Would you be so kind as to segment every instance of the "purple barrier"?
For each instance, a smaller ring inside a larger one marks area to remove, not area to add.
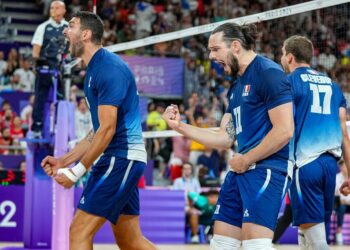
[[[279,241],[280,244],[298,244],[298,228],[296,227],[289,226],[282,236],[281,237]]]
[[[139,93],[154,96],[182,97],[183,92],[184,72],[184,63],[183,59],[175,58],[141,57],[143,56],[128,56],[122,55],[121,57],[127,62],[134,73]]]
[[[350,214],[345,214],[344,219],[343,230],[342,228],[343,240],[344,244],[349,244],[350,246]],[[337,223],[336,216],[333,212],[331,219],[330,231],[330,235],[329,237],[331,242],[334,243],[335,243],[335,239]]]
[[[141,211],[140,220],[141,230],[146,237],[153,242],[158,243],[174,243],[183,244],[185,241],[185,215],[184,211],[185,203],[185,199],[183,191],[155,189],[149,190],[140,189],[140,207]],[[95,237],[94,242],[99,243],[114,243],[115,241],[109,223],[106,223],[99,231]],[[75,189],[75,204],[78,204],[82,189]]]
[[[0,161],[2,162],[5,169],[19,169],[20,162],[25,160],[25,156],[23,155],[1,155],[0,153]]]
[[[0,242],[2,241],[11,242],[22,241],[23,237],[23,228],[24,206],[24,186],[12,186],[6,187],[0,186],[0,212],[1,210],[0,217]]]
[[[24,218],[24,233],[23,240],[25,248],[42,248],[49,249],[51,246],[51,236],[52,214],[52,182],[51,178],[47,176],[41,167],[40,164],[42,160],[46,155],[51,154],[49,147],[44,146],[42,145],[29,143],[28,146],[26,158],[26,163],[27,167],[26,174],[25,197],[24,209],[25,209]]]
[[[162,243],[183,244],[185,241],[185,215],[184,211],[185,201],[184,193],[182,191],[155,189],[145,190],[140,190],[140,195],[141,211],[140,222],[142,231],[147,238],[156,243]],[[46,197],[42,197],[38,202],[42,203],[42,206],[46,206],[47,210],[43,212],[41,218],[35,217],[37,220],[31,223],[32,228],[27,224],[23,225],[24,217],[28,218],[33,211],[28,211],[28,206],[24,209],[24,186],[12,186],[0,187],[0,207],[4,207],[6,211],[4,215],[0,213],[0,241],[6,241],[19,242],[23,241],[23,226],[27,230],[35,230],[35,234],[31,234],[32,242],[39,237],[46,239],[51,237],[51,219],[52,207],[50,199]],[[99,243],[114,243],[114,238],[109,223],[106,223],[96,235],[94,242]],[[82,190],[81,188],[75,188],[75,199],[74,204],[78,203]],[[27,249],[46,248],[48,246],[30,246],[26,245]],[[12,225],[17,225],[13,227],[6,226],[8,221]],[[19,250],[24,248],[15,248]]]

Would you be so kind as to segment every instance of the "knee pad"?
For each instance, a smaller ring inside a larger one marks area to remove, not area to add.
[[[214,235],[210,242],[210,250],[239,250],[241,245],[241,241],[233,238],[216,234],[214,234]]]
[[[256,239],[244,240],[242,246],[243,244],[243,250],[272,250],[272,239],[268,238],[258,238],[260,239]]]
[[[303,229],[306,240],[307,241],[309,245],[309,249],[316,250],[328,250],[330,249],[327,243],[326,235],[325,224],[323,223],[319,223],[307,229]]]
[[[299,229],[298,232],[298,242],[300,249],[301,250],[308,250],[309,248],[309,243],[308,243],[306,238],[304,234],[304,231],[301,229]]]

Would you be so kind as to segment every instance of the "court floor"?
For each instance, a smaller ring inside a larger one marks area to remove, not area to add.
[[[209,245],[158,245],[159,250],[209,250]],[[94,250],[117,250],[116,246],[114,245],[109,245],[97,244],[95,245],[94,246]],[[294,245],[276,245],[274,246],[276,250],[295,250],[299,249],[298,246]],[[21,246],[21,243],[8,243],[0,242],[0,249],[1,249],[6,246],[6,247],[13,246]],[[331,246],[330,250],[349,250],[350,246],[348,245],[346,246]]]

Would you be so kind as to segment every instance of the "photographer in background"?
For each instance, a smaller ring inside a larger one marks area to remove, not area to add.
[[[32,55],[36,65],[37,74],[35,88],[35,101],[32,115],[33,121],[32,130],[34,138],[41,138],[42,128],[43,128],[44,110],[45,103],[50,89],[53,84],[53,77],[52,70],[59,70],[64,55],[68,50],[68,46],[65,41],[63,30],[68,26],[68,22],[63,19],[66,12],[65,4],[61,1],[52,1],[50,8],[50,19],[39,25],[35,32],[34,36],[32,40],[33,50]],[[42,72],[46,70],[51,72]]]

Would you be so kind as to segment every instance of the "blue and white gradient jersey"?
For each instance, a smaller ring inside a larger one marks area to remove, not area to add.
[[[228,93],[229,106],[225,113],[231,113],[235,130],[239,153],[243,154],[247,152],[258,145],[268,133],[271,130],[272,126],[268,113],[268,111],[280,105],[287,103],[292,102],[291,84],[287,81],[285,73],[280,66],[271,60],[261,56],[257,55],[255,59],[249,64],[243,75],[238,77]],[[288,144],[277,152],[266,158],[256,163],[256,167],[261,167],[275,169],[286,173],[288,169],[291,165],[289,161],[289,146]],[[289,171],[293,170],[290,167]]]
[[[342,133],[339,115],[339,108],[342,107],[346,108],[346,101],[338,85],[325,75],[310,68],[306,67],[299,67],[287,77],[291,81],[293,93],[293,97],[295,106],[295,147],[294,151],[297,168],[311,162],[319,157],[323,153],[328,152],[337,157],[341,156]]]
[[[91,114],[94,131],[96,132],[99,127],[98,114],[98,105],[110,105],[118,107],[116,132],[110,143],[104,153],[131,160],[141,161],[146,163],[147,159],[146,152],[142,136],[141,121],[141,117],[139,109],[139,98],[134,77],[131,71],[125,62],[117,55],[110,52],[102,48],[97,51],[89,62],[84,83],[84,89],[88,104]]]

